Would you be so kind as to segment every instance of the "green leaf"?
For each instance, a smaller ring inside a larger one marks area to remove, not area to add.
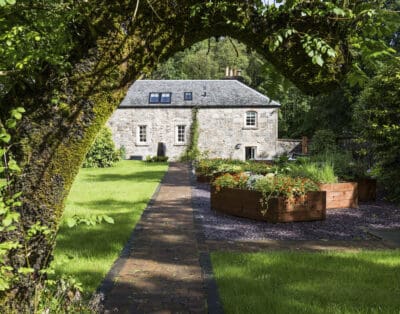
[[[114,224],[114,219],[112,217],[105,215],[103,217],[104,221],[105,221],[110,224]]]
[[[317,64],[322,67],[324,63],[324,61],[321,56],[322,55],[316,55],[312,58],[312,62],[315,64]]]
[[[11,139],[11,136],[7,133],[0,133],[0,141],[4,142],[5,143],[9,143]]]
[[[71,228],[75,226],[77,222],[76,219],[72,218],[68,218],[66,221],[68,227]]]
[[[32,273],[35,271],[33,270],[35,269],[26,267],[22,267],[18,269],[18,273],[23,274],[27,274]]]

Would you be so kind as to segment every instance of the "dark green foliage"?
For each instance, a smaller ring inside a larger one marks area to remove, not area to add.
[[[146,157],[145,161],[147,162],[156,163],[154,162],[162,163],[166,163],[168,161],[169,157],[167,156],[146,156]]]
[[[355,119],[357,123],[363,139],[373,144],[373,149],[375,156],[376,163],[375,172],[378,176],[378,178],[384,185],[389,199],[400,202],[400,187],[399,183],[400,173],[400,72],[400,58],[395,58],[392,63],[380,71],[378,75],[372,79],[363,91],[355,109]]]
[[[337,149],[336,142],[336,136],[333,131],[329,130],[318,130],[314,135],[312,138],[312,142],[310,146],[310,150],[312,154],[322,154],[335,151]]]
[[[181,161],[191,161],[195,160],[199,157],[200,153],[198,147],[199,129],[198,131],[199,126],[198,119],[198,109],[193,107],[192,112],[192,121],[190,129],[190,133],[189,144],[185,152],[181,157]]]
[[[109,128],[105,127],[99,132],[95,140],[95,141],[86,156],[82,166],[85,168],[101,168],[112,167],[115,163],[121,159],[121,151],[116,149],[114,143],[112,139],[112,134]]]

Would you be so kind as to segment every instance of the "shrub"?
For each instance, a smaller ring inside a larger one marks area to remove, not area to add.
[[[374,172],[378,175],[378,179],[386,190],[388,199],[400,203],[400,185],[398,184],[400,175],[400,129],[399,125],[400,113],[400,57],[395,57],[390,65],[382,68],[376,77],[372,79],[362,92],[355,109],[354,119],[363,140],[370,143],[375,157],[376,163]]]
[[[126,158],[126,147],[123,145],[122,145],[119,150],[119,155],[122,160],[125,160]]]
[[[83,165],[84,168],[101,168],[112,167],[116,162],[120,160],[120,153],[115,147],[110,129],[106,127],[103,127],[97,136],[95,140],[85,158]]]
[[[147,155],[145,161],[148,162],[159,162],[164,163],[168,161],[169,157],[165,156],[153,156]]]
[[[310,153],[314,155],[323,153],[332,152],[336,151],[337,147],[336,142],[336,137],[333,131],[327,129],[325,130],[320,130],[316,131],[312,139],[312,141],[310,147]]]

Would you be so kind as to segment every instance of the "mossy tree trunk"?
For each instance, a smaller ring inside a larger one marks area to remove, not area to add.
[[[299,11],[296,18],[281,14],[263,16],[256,11],[250,1],[232,1],[226,9],[207,9],[203,0],[156,1],[151,8],[146,1],[141,1],[136,15],[136,1],[98,1],[88,1],[86,15],[88,19],[75,26],[82,29],[82,34],[76,38],[76,53],[71,56],[72,69],[68,76],[60,78],[46,70],[37,80],[35,90],[21,88],[9,95],[3,113],[8,108],[22,105],[27,111],[16,137],[18,143],[15,147],[15,154],[23,166],[23,173],[15,189],[23,191],[22,222],[25,230],[38,221],[56,231],[60,222],[66,197],[87,151],[99,130],[119,104],[129,86],[142,75],[150,72],[160,62],[174,53],[210,36],[232,36],[262,54],[305,92],[325,91],[335,85],[347,70],[347,43],[343,40],[345,31],[343,25],[328,23],[327,19],[304,18]],[[309,57],[304,53],[299,39],[295,37],[288,41],[274,52],[269,51],[264,40],[276,30],[287,27],[293,27],[306,33],[315,30],[337,50],[337,57],[330,60],[324,68],[311,64]],[[3,297],[7,299],[13,298],[23,305],[28,304],[38,280],[39,270],[45,268],[50,261],[53,244],[44,237],[39,235],[30,240],[28,246],[30,266],[35,267],[35,274],[27,277],[13,290]],[[11,262],[15,267],[27,266],[26,254],[22,250],[13,252]],[[8,236],[21,241],[23,235],[17,231]],[[201,4],[196,14],[192,16],[192,5]]]

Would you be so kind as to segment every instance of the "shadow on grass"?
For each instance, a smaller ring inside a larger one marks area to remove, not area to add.
[[[145,198],[134,202],[130,201],[122,201],[111,198],[102,199],[85,202],[74,202],[74,206],[75,205],[86,208],[91,211],[102,211],[110,209],[112,215],[112,211],[117,211],[123,209],[133,209],[137,207],[137,206],[141,206],[145,207],[149,200]]]
[[[389,252],[381,251],[379,252],[364,252],[359,254],[281,253],[253,254],[214,253],[212,258],[221,297],[227,313],[354,313],[398,313],[400,306],[400,270],[399,263],[390,265],[384,263],[385,259],[395,260],[400,258],[400,251]]]
[[[150,182],[158,182],[165,172],[161,170],[156,170],[154,171],[146,171],[123,174],[112,173],[96,174],[87,174],[84,181],[88,182],[92,181],[99,182],[122,181]]]

